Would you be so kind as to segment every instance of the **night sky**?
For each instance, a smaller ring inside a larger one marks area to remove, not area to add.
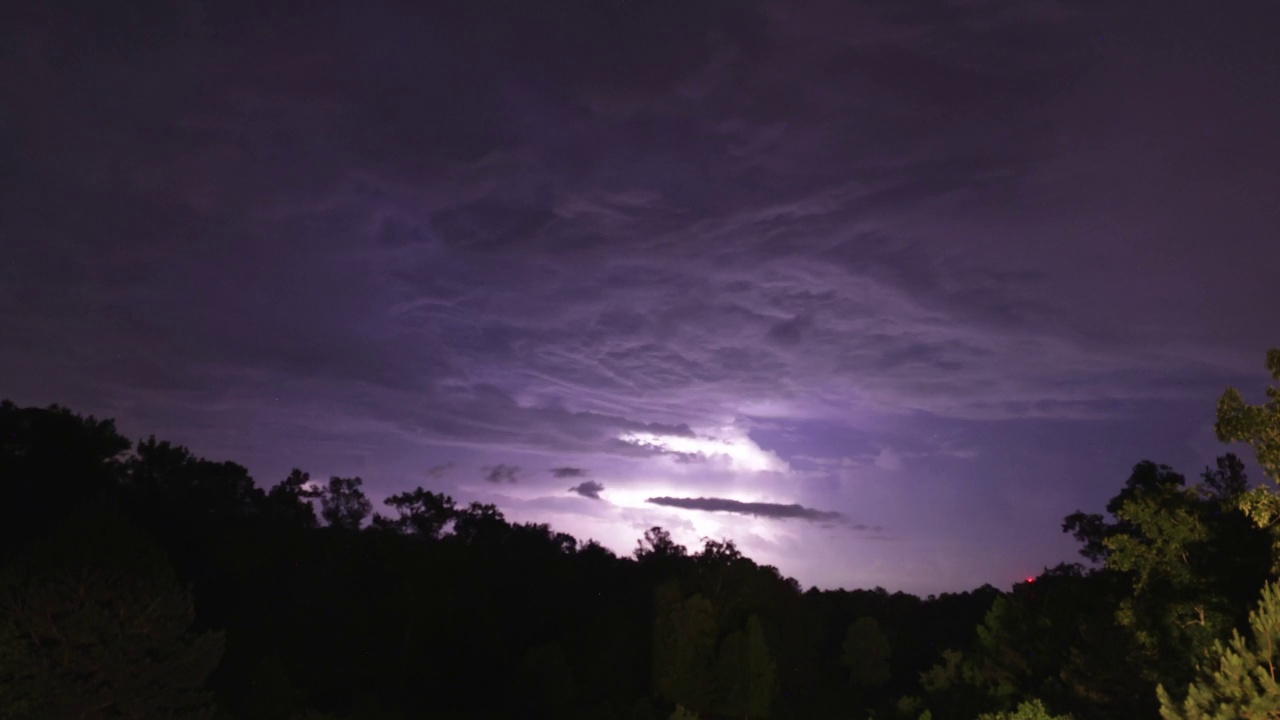
[[[203,456],[242,463],[266,486],[300,466],[317,477],[361,475],[373,500],[420,485],[628,552],[647,526],[662,525],[691,547],[707,536],[732,538],[746,554],[808,584],[929,592],[1008,584],[1075,555],[1060,518],[1076,509],[1099,510],[1141,459],[1159,460],[1193,476],[1223,450],[1212,434],[1215,399],[1228,384],[1261,391],[1265,348],[1280,344],[1280,20],[1272,2],[1104,2],[960,0],[441,0],[395,3],[84,2],[10,5],[0,20],[0,397],[116,418],[122,432],[181,441]]]

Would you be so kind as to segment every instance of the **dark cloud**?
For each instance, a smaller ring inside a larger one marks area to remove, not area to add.
[[[516,483],[520,468],[515,466],[504,464],[499,464],[494,466],[484,468],[484,479],[489,482],[494,483]]]
[[[711,512],[723,512],[778,519],[798,519],[814,522],[844,522],[845,517],[842,513],[822,511],[796,504],[787,504],[752,502],[744,502],[723,498],[708,497],[686,498],[664,497],[647,498],[648,503],[670,507]],[[863,525],[854,525],[855,529],[881,530]]]
[[[183,39],[175,15],[138,13],[127,24],[145,34],[81,33],[82,51],[112,57],[114,69],[52,63],[44,52],[69,39],[32,27],[26,51],[5,58],[6,76],[44,79],[0,86],[23,145],[17,170],[62,180],[41,191],[9,194],[5,232],[16,244],[0,301],[14,308],[3,330],[91,372],[100,395],[119,389],[212,388],[241,404],[290,382],[300,403],[317,385],[363,414],[429,441],[571,449],[618,448],[610,439],[639,425],[737,414],[741,398],[782,395],[809,405],[860,400],[962,416],[1068,412],[1074,402],[1117,392],[1104,373],[1145,364],[1104,349],[1084,351],[1061,336],[1100,329],[1037,295],[1051,269],[1003,250],[1003,217],[956,216],[957,207],[1009,212],[1040,164],[1056,157],[1053,124],[1025,108],[1055,101],[1110,58],[1071,51],[1091,20],[1046,1],[1023,13],[987,1],[956,3],[944,14],[919,5],[754,2],[698,5],[621,3],[550,13],[582,31],[553,40],[514,29],[551,21],[510,2],[485,12],[376,5],[288,22],[265,9],[243,8],[273,41],[230,43],[246,21],[210,11],[200,37]],[[1041,403],[1045,380],[1068,372],[1093,376],[1057,404]],[[980,238],[972,252],[956,252],[956,231],[920,208],[935,210]],[[1157,367],[1133,393],[1170,393],[1182,388]],[[226,280],[186,303],[171,302],[209,277]],[[71,136],[53,129],[90,115],[102,122]],[[73,296],[51,292],[50,272],[85,290]],[[140,44],[173,60],[156,64],[123,50]],[[54,370],[36,364],[31,387],[52,387]],[[76,251],[87,235],[123,239]],[[168,250],[171,237],[190,238],[194,252]],[[153,122],[172,128],[164,143],[151,142]],[[43,204],[93,211],[33,213]],[[242,63],[211,76],[220,56]],[[511,366],[518,348],[529,349],[525,369]],[[116,73],[147,80],[139,85],[112,82]],[[554,402],[527,402],[529,385]],[[40,324],[54,318],[65,319],[56,335]]]
[[[587,475],[587,470],[582,468],[565,466],[550,469],[552,474],[555,478],[569,478],[582,477]]]
[[[430,467],[427,471],[427,476],[432,479],[439,479],[445,475],[454,468],[455,464],[451,461]]]
[[[604,489],[604,485],[596,481],[585,481],[577,485],[569,488],[568,491],[590,499],[600,499],[600,494]]]
[[[805,333],[812,323],[812,317],[807,315],[801,315],[787,320],[781,321],[769,328],[767,335],[770,342],[785,346],[792,346],[800,344]]]

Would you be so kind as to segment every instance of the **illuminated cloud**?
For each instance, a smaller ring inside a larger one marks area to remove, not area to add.
[[[585,469],[576,467],[557,467],[550,470],[552,474],[555,478],[569,478],[582,477],[588,474]]]
[[[773,453],[762,449],[744,433],[733,428],[719,430],[716,437],[706,433],[690,436],[663,435],[647,432],[627,432],[620,436],[620,440],[631,445],[674,456],[681,461],[700,460],[725,463],[732,470],[747,472],[784,472],[789,469],[787,463]]]

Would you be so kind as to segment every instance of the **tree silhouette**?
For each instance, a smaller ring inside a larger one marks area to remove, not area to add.
[[[1206,468],[1201,475],[1201,486],[1206,493],[1223,502],[1234,502],[1248,490],[1248,479],[1243,462],[1232,452],[1216,458],[1215,468]]]
[[[979,716],[978,720],[1073,720],[1070,715],[1052,715],[1039,699],[1022,702],[1013,712],[1005,712],[989,713]]]
[[[700,594],[684,598],[675,584],[668,584],[658,590],[655,601],[655,620],[653,634],[653,680],[655,693],[666,701],[681,704],[698,712],[710,706],[712,688],[710,666],[716,647],[716,610],[710,601]]]
[[[20,408],[7,400],[0,402],[0,549],[16,550],[85,501],[112,493],[119,487],[127,452],[132,448],[130,441],[117,433],[112,421],[80,417],[56,405],[46,408]]]
[[[493,546],[508,538],[511,527],[500,510],[495,505],[472,502],[465,509],[454,512],[454,538],[462,543],[480,546]]]
[[[329,527],[353,531],[359,529],[372,512],[372,505],[361,489],[363,482],[360,477],[350,478],[332,477],[320,494],[321,516]]]
[[[722,641],[717,653],[714,666],[714,679],[717,689],[719,714],[732,717],[751,718],[765,718],[769,717],[776,680],[776,668],[765,639],[760,619],[754,613],[749,619],[744,630],[735,630]]]
[[[699,720],[699,715],[685,708],[684,706],[678,704],[670,716],[668,720]]]
[[[456,517],[457,513],[454,500],[447,496],[425,490],[419,487],[412,491],[390,496],[384,503],[396,510],[399,516],[394,522],[395,527],[401,531],[413,533],[425,539],[438,539],[446,525]]]
[[[538,714],[541,709],[548,718],[560,718],[571,714],[577,699],[578,690],[573,671],[560,643],[547,643],[533,648],[525,653],[520,665],[521,691],[531,707],[530,714]]]
[[[312,502],[322,495],[321,491],[313,486],[309,474],[295,468],[287,477],[268,491],[263,504],[263,512],[277,522],[287,525],[311,528],[317,526],[317,519]]]
[[[97,508],[76,513],[7,569],[0,581],[0,682],[6,703],[15,717],[68,718],[194,719],[212,717],[208,697],[201,688],[223,652],[221,636],[188,632],[193,616],[191,593],[180,586],[159,549],[117,513]]]
[[[669,532],[661,527],[656,526],[645,531],[642,539],[637,541],[637,546],[634,552],[634,557],[639,560],[646,560],[651,559],[660,560],[687,556],[687,549],[673,540]]]
[[[856,687],[876,687],[888,681],[890,677],[890,665],[891,648],[887,638],[875,618],[863,616],[859,618],[847,628],[842,647],[842,662],[849,670],[850,683]]]

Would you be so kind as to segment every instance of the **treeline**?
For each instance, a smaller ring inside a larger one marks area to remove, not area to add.
[[[392,497],[375,510],[356,477],[314,482],[301,470],[264,490],[238,464],[209,461],[153,437],[133,444],[107,422],[55,408],[24,408],[0,403],[0,718],[471,719],[848,718],[955,719],[1280,717],[1280,692],[1270,668],[1280,650],[1280,600],[1273,591],[1280,494],[1250,485],[1236,456],[1224,455],[1193,484],[1167,466],[1140,462],[1101,514],[1075,513],[1063,521],[1091,566],[1061,565],[1005,593],[990,587],[924,599],[883,590],[805,591],[776,569],[746,559],[730,541],[706,540],[701,548],[682,548],[661,527],[646,531],[630,558],[537,524],[511,524],[494,505],[466,504],[421,488]],[[1280,461],[1280,390],[1270,388],[1268,405],[1249,406],[1232,390],[1220,402],[1218,430],[1223,440],[1249,442],[1269,475]],[[1280,351],[1271,352],[1267,366],[1280,382]]]

